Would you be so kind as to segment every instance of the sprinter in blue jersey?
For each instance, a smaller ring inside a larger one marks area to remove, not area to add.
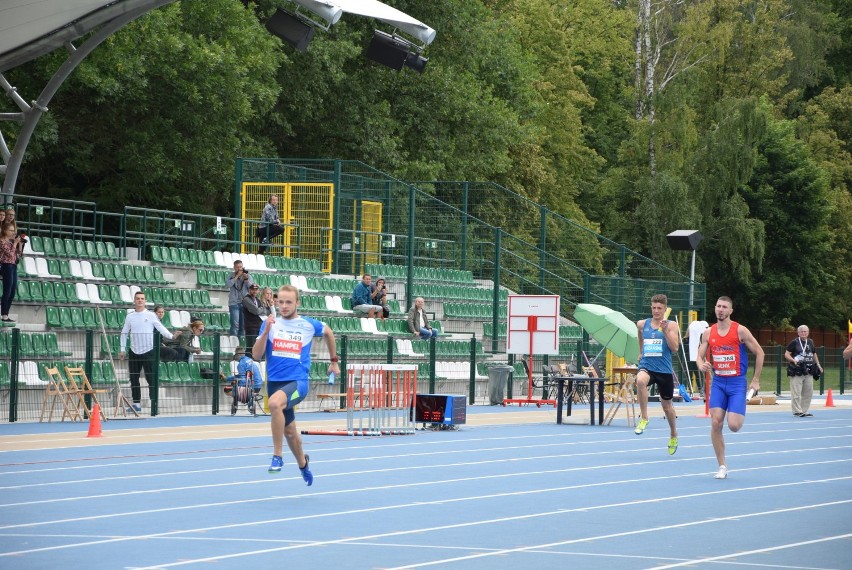
[[[271,429],[274,448],[272,462],[269,468],[269,473],[280,473],[283,463],[282,454],[284,437],[298,465],[302,476],[308,487],[313,483],[313,476],[309,468],[309,457],[303,451],[301,435],[296,426],[293,408],[307,396],[309,388],[310,353],[314,337],[324,336],[331,358],[329,372],[340,373],[334,333],[328,326],[314,319],[297,315],[300,302],[298,289],[289,285],[279,287],[277,298],[278,315],[269,315],[262,325],[252,350],[253,358],[258,361],[266,354],[266,364],[268,403],[271,416]]]
[[[652,296],[651,303],[652,318],[637,321],[638,338],[640,359],[637,375],[637,390],[641,416],[635,432],[638,436],[643,433],[648,423],[648,385],[656,384],[662,407],[670,428],[670,437],[668,445],[668,453],[673,456],[678,446],[678,436],[676,424],[676,415],[672,403],[675,385],[673,376],[672,353],[677,351],[679,346],[679,335],[676,323],[666,320],[667,298],[663,293]]]

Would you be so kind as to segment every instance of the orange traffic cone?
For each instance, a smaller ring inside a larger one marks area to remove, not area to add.
[[[825,407],[835,407],[835,405],[833,401],[833,397],[831,388],[829,388],[827,394],[825,403]]]
[[[102,437],[102,433],[99,404],[95,403],[93,406],[92,413],[90,417],[89,429],[88,432],[87,437]]]

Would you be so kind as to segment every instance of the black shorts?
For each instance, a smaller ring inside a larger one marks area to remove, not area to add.
[[[672,400],[674,393],[674,379],[672,374],[652,371],[645,369],[640,369],[649,375],[648,386],[656,385],[661,400]]]

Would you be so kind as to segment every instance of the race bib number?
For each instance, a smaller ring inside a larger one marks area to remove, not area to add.
[[[713,355],[713,365],[716,375],[721,376],[734,376],[738,375],[737,359],[735,355],[729,354],[725,354],[721,355]]]
[[[661,357],[663,350],[663,339],[644,339],[643,356],[646,357]]]
[[[272,355],[278,357],[296,359],[300,359],[303,345],[303,343],[300,335],[291,335],[299,338],[286,338],[287,334],[281,336],[276,336],[272,342]]]

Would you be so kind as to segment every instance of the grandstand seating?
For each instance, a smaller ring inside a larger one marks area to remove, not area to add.
[[[120,259],[113,243],[32,236],[19,266],[21,278],[15,304],[27,308],[27,329],[21,336],[22,377],[26,385],[39,386],[46,365],[81,365],[80,331],[95,330],[96,359],[92,362],[92,383],[106,386],[126,377],[126,363],[117,360],[119,335],[127,311],[132,309],[134,291],[144,291],[150,305],[163,304],[168,309],[162,323],[171,330],[187,326],[191,314],[204,320],[208,332],[200,338],[201,355],[193,362],[162,363],[158,379],[168,387],[209,383],[201,377],[200,369],[212,358],[215,335],[221,335],[222,371],[230,375],[230,357],[241,340],[227,334],[230,325],[225,284],[235,258],[242,259],[257,284],[274,288],[291,282],[301,290],[302,313],[323,320],[339,335],[348,335],[348,358],[362,361],[383,362],[390,349],[396,362],[415,362],[422,374],[429,374],[430,342],[413,337],[403,316],[407,307],[403,285],[391,283],[391,318],[383,320],[355,316],[349,308],[349,296],[359,280],[354,276],[324,276],[318,260],[200,250],[160,245],[149,245],[147,263]],[[481,339],[491,337],[493,289],[474,281],[471,272],[451,269],[414,267],[415,295],[427,298],[427,311],[443,319],[432,323],[437,329],[476,334],[474,379],[487,380],[486,354]],[[436,376],[439,381],[466,381],[470,376],[470,336],[459,340],[451,334],[440,337],[435,344]],[[401,265],[367,264],[364,270],[399,283],[407,277],[407,268]],[[309,374],[313,382],[326,382],[328,362],[321,358],[314,360]],[[0,384],[11,346],[11,334],[0,333]],[[505,301],[509,291],[502,290],[500,297],[501,338],[505,338]],[[574,330],[560,330],[561,338],[573,338]]]

